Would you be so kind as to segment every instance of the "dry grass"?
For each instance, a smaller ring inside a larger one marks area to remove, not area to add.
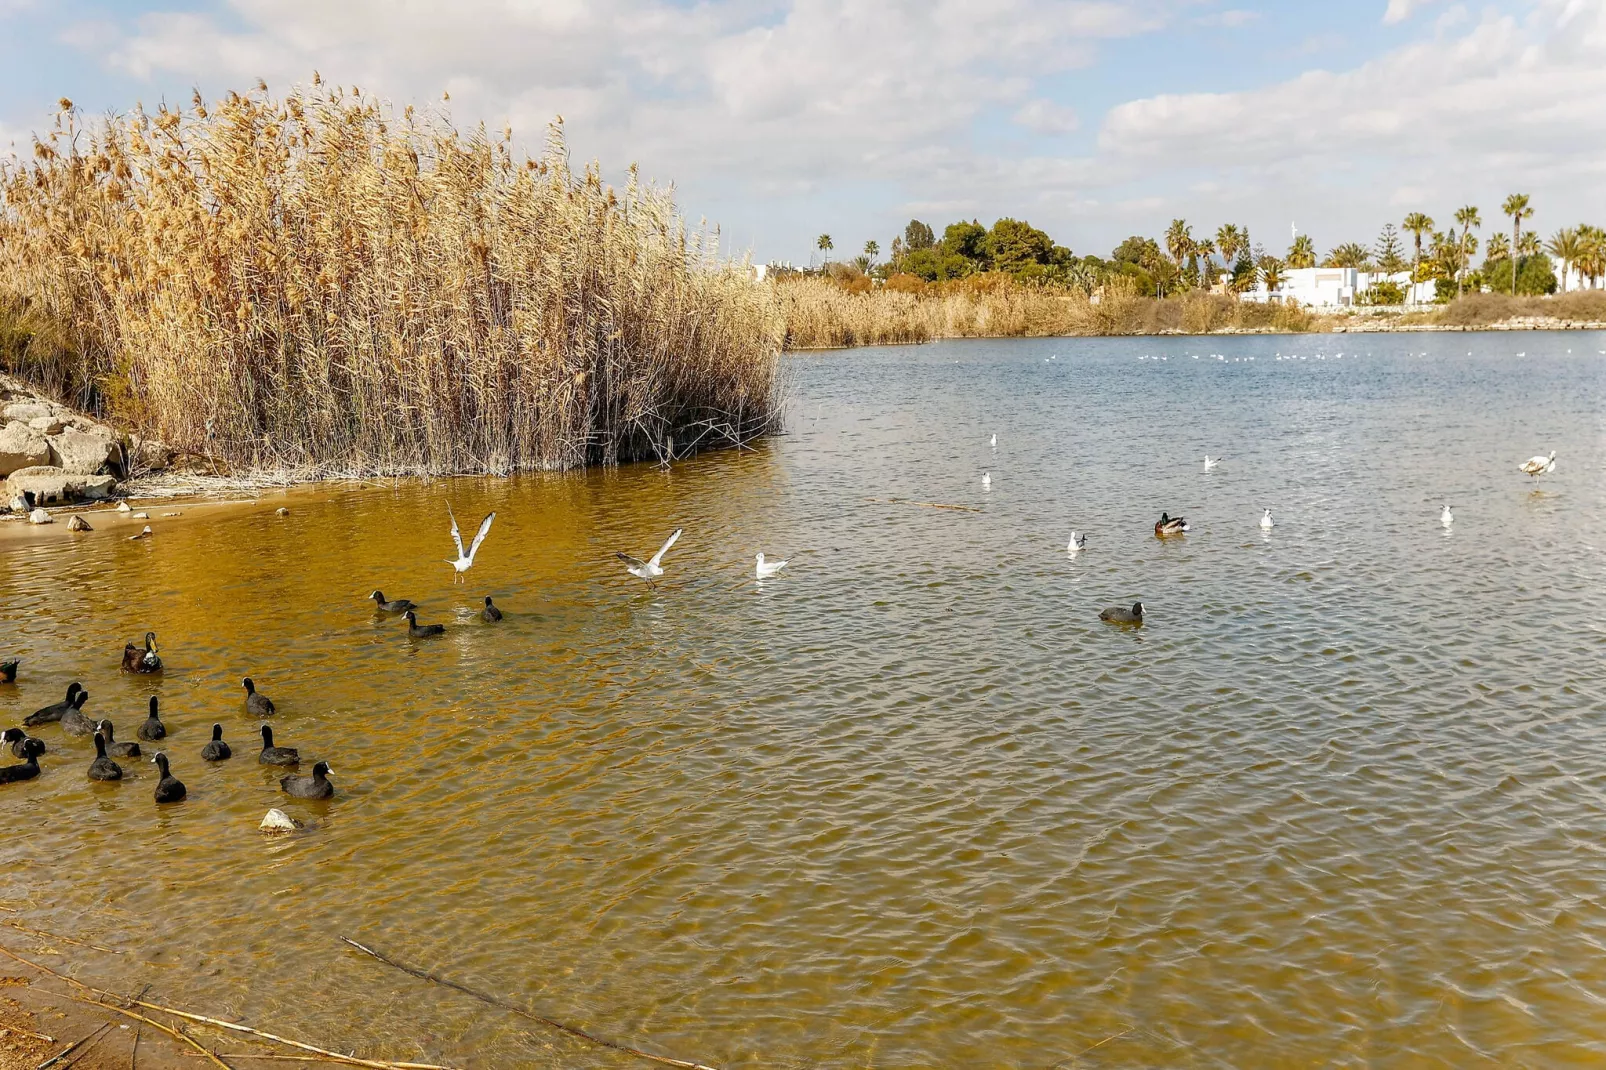
[[[1567,322],[1606,322],[1606,290],[1572,292],[1549,297],[1513,296],[1508,294],[1486,293],[1468,294],[1454,300],[1439,313],[1435,321],[1439,324],[1461,326],[1482,326],[1518,319],[1551,319]]]
[[[55,132],[37,144],[34,159],[0,166],[0,360],[56,395],[186,449],[248,469],[390,474],[492,471],[618,462],[744,440],[769,430],[778,413],[778,356],[783,326],[772,294],[740,266],[717,261],[717,242],[689,232],[667,194],[630,181],[622,190],[605,186],[594,167],[573,173],[558,126],[538,159],[515,158],[508,135],[463,134],[442,119],[393,114],[379,101],[314,82],[311,88],[274,101],[264,89],[183,112],[136,113],[79,131],[67,101]]]
[[[776,284],[786,318],[788,347],[806,349],[928,341],[939,338],[1128,335],[1238,331],[1299,332],[1315,328],[1315,318],[1296,305],[1256,305],[1219,295],[1193,294],[1167,299],[1146,298],[1117,283],[1105,287],[1097,300],[1079,290],[1018,285],[1004,276],[984,276],[932,285],[896,275],[883,286],[874,288],[813,277],[782,280]]]

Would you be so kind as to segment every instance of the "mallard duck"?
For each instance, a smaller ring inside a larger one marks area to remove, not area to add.
[[[1189,530],[1189,525],[1185,518],[1179,517],[1171,517],[1163,511],[1162,516],[1154,525],[1154,532],[1156,536],[1162,537],[1182,533]]]
[[[390,601],[386,600],[381,590],[375,589],[368,598],[375,602],[377,610],[384,613],[399,614],[416,609],[417,605],[412,601],[405,599]]]
[[[439,624],[418,625],[414,611],[409,610],[405,615],[409,628],[409,637],[416,639],[443,635],[445,631],[444,626]]]
[[[11,658],[0,662],[0,684],[10,684],[15,682],[18,668],[20,663],[19,659]]]
[[[73,706],[73,701],[82,685],[75,681],[68,686],[64,701],[42,708],[27,716],[22,723],[26,727],[32,727],[44,724],[59,722],[65,712]]]
[[[1532,478],[1547,474],[1554,470],[1556,453],[1553,449],[1548,456],[1535,456],[1519,465],[1519,470]]]
[[[250,677],[243,678],[242,684],[246,692],[246,708],[248,713],[259,719],[275,714],[275,707],[272,700],[256,691],[254,682]]]
[[[1119,606],[1107,608],[1101,612],[1100,619],[1107,622],[1123,624],[1139,624],[1143,623],[1144,608],[1142,602],[1136,602],[1129,608]]]
[[[122,670],[126,672],[145,674],[160,672],[162,668],[162,662],[159,656],[154,632],[147,632],[144,638],[144,651],[132,643],[125,644],[122,662]]]
[[[168,757],[159,751],[152,760],[158,767],[161,776],[154,792],[155,801],[159,804],[180,801],[184,799],[187,793],[185,785],[171,774]]]
[[[327,763],[320,761],[314,765],[310,776],[291,775],[283,777],[280,781],[282,790],[287,794],[297,798],[318,799],[327,799],[332,797],[334,793],[333,785],[327,778],[331,770]]]
[[[503,617],[502,611],[494,605],[491,596],[486,596],[484,600],[484,607],[481,612],[480,616],[486,623],[492,623],[501,621]]]
[[[24,763],[0,767],[0,783],[12,783],[36,778],[39,774],[38,756],[46,751],[44,745],[40,740],[29,739],[22,744]]]

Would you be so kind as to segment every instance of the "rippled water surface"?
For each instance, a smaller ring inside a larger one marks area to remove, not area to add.
[[[78,679],[130,738],[151,692],[161,696],[186,803],[157,810],[149,763],[118,785],[85,780],[91,748],[50,726],[42,778],[0,788],[0,902],[21,923],[126,950],[68,957],[85,976],[363,1054],[481,1066],[642,1066],[382,967],[339,943],[343,934],[601,1035],[723,1068],[1597,1064],[1606,1059],[1606,354],[1601,334],[969,342],[796,357],[790,434],[753,451],[612,472],[305,489],[235,510],[189,507],[138,543],[108,519],[86,536],[55,528],[0,531],[0,648],[23,655],[20,683],[0,692],[0,719],[9,726]],[[248,672],[277,703],[278,741],[335,766],[333,802],[287,801],[255,755],[238,679]],[[447,497],[466,526],[499,513],[466,587],[450,584]],[[373,587],[417,600],[447,636],[417,643],[363,599]],[[686,530],[656,591],[624,574],[614,550],[645,556],[677,525]],[[123,641],[157,631],[169,668],[155,681],[118,675]],[[309,829],[274,841],[255,831],[269,806],[283,806]],[[1149,613],[1141,630],[1102,625],[1099,609],[1142,598]],[[216,719],[236,746],[234,761],[209,767],[197,755]],[[1191,533],[1162,543],[1149,530],[1163,508],[1191,519]],[[1515,465],[1553,448],[1558,470],[1536,486]],[[792,563],[775,581],[751,578],[756,550]],[[492,628],[474,616],[489,592],[508,614]],[[1072,528],[1091,534],[1079,559],[1064,551]]]

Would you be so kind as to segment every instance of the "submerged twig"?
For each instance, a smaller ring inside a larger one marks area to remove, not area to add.
[[[216,1065],[224,1070],[234,1070],[230,1065],[208,1050],[192,1037],[180,1030],[174,1029],[154,1020],[126,1009],[81,995],[74,997],[83,1002],[150,1025],[175,1038],[190,1045]]]
[[[453,989],[489,1005],[495,1006],[595,1045],[684,1070],[716,1070],[706,1064],[681,1060],[631,1047],[622,1043],[598,1037],[574,1026],[540,1015],[501,998],[419,968],[400,963],[373,949],[346,937],[341,937],[342,941],[386,965],[415,977]]]
[[[58,1063],[68,1055],[82,1046],[93,1037],[98,1037],[110,1028],[110,1023],[103,1023],[94,1030],[69,1045],[61,1051],[38,1064],[35,1070],[47,1070]]]

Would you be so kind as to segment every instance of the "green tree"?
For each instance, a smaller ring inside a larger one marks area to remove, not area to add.
[[[1181,217],[1172,221],[1165,234],[1166,249],[1184,280],[1191,271],[1191,265],[1196,263],[1196,245],[1191,233],[1191,228]],[[1183,270],[1185,265],[1189,265],[1189,269]]]
[[[1407,265],[1403,258],[1398,232],[1392,223],[1387,223],[1383,228],[1373,250],[1373,258],[1380,271],[1392,275],[1405,270]]]
[[[949,225],[945,230],[941,245],[943,252],[964,257],[979,266],[985,261],[984,243],[987,236],[987,230],[976,221],[967,222],[960,221]]]
[[[1590,288],[1594,289],[1602,276],[1606,276],[1606,229],[1586,224],[1578,227],[1578,249],[1575,259],[1575,267],[1581,277],[1590,279]]]
[[[1486,283],[1494,290],[1533,296],[1540,296],[1553,293],[1558,289],[1558,283],[1550,259],[1541,253],[1534,253],[1519,260],[1508,258],[1486,269]]]
[[[873,264],[880,251],[878,242],[873,239],[866,241],[863,252],[868,261]]]
[[[1218,228],[1215,240],[1215,246],[1226,263],[1235,263],[1248,248],[1248,232],[1234,224],[1228,223]]]
[[[829,234],[821,234],[817,239],[816,246],[824,255],[825,263],[829,264],[829,254],[833,247],[833,243]]]
[[[1284,280],[1284,263],[1271,255],[1264,255],[1259,262],[1260,280],[1270,294],[1278,291]]]
[[[1502,207],[1502,213],[1512,219],[1512,237],[1511,242],[1514,254],[1519,258],[1511,283],[1511,293],[1516,294],[1517,276],[1521,270],[1520,258],[1524,255],[1521,249],[1521,223],[1534,214],[1529,204],[1530,199],[1528,194],[1513,194],[1507,197]]]
[[[1510,243],[1506,235],[1499,233],[1492,235],[1485,248],[1485,274],[1494,265],[1509,258],[1511,254]]]
[[[1419,277],[1422,258],[1422,239],[1424,234],[1433,232],[1434,220],[1423,212],[1414,212],[1407,215],[1404,221],[1404,229],[1414,236],[1414,254],[1412,266],[1412,282],[1422,281]]]
[[[1458,297],[1463,293],[1463,276],[1470,263],[1471,256],[1476,253],[1477,243],[1471,231],[1481,226],[1481,217],[1477,207],[1469,205],[1458,210],[1455,214],[1456,222],[1462,226],[1462,235],[1459,247],[1460,254],[1456,276]]]
[[[1370,254],[1366,247],[1360,243],[1350,242],[1339,245],[1331,250],[1324,265],[1327,267],[1365,269],[1370,263]]]
[[[1214,286],[1216,281],[1213,277],[1212,260],[1217,250],[1213,239],[1205,238],[1195,242],[1194,252],[1198,259],[1197,268],[1198,285],[1204,289],[1210,289]]]
[[[1295,237],[1290,247],[1286,261],[1287,267],[1291,269],[1301,269],[1312,268],[1316,266],[1316,254],[1313,241],[1307,233]]]
[[[935,238],[932,228],[925,223],[913,218],[906,226],[903,237],[903,242],[906,249],[911,252],[922,249],[929,249],[935,245]]]
[[[1033,267],[1045,267],[1067,263],[1070,258],[1069,250],[1057,246],[1047,234],[1025,222],[1005,217],[996,221],[981,243],[983,253],[989,266],[994,270],[1018,274],[1029,271]]]
[[[903,269],[906,273],[917,276],[931,282],[961,278],[976,272],[975,262],[957,253],[951,253],[938,246],[910,251],[904,256]]]

